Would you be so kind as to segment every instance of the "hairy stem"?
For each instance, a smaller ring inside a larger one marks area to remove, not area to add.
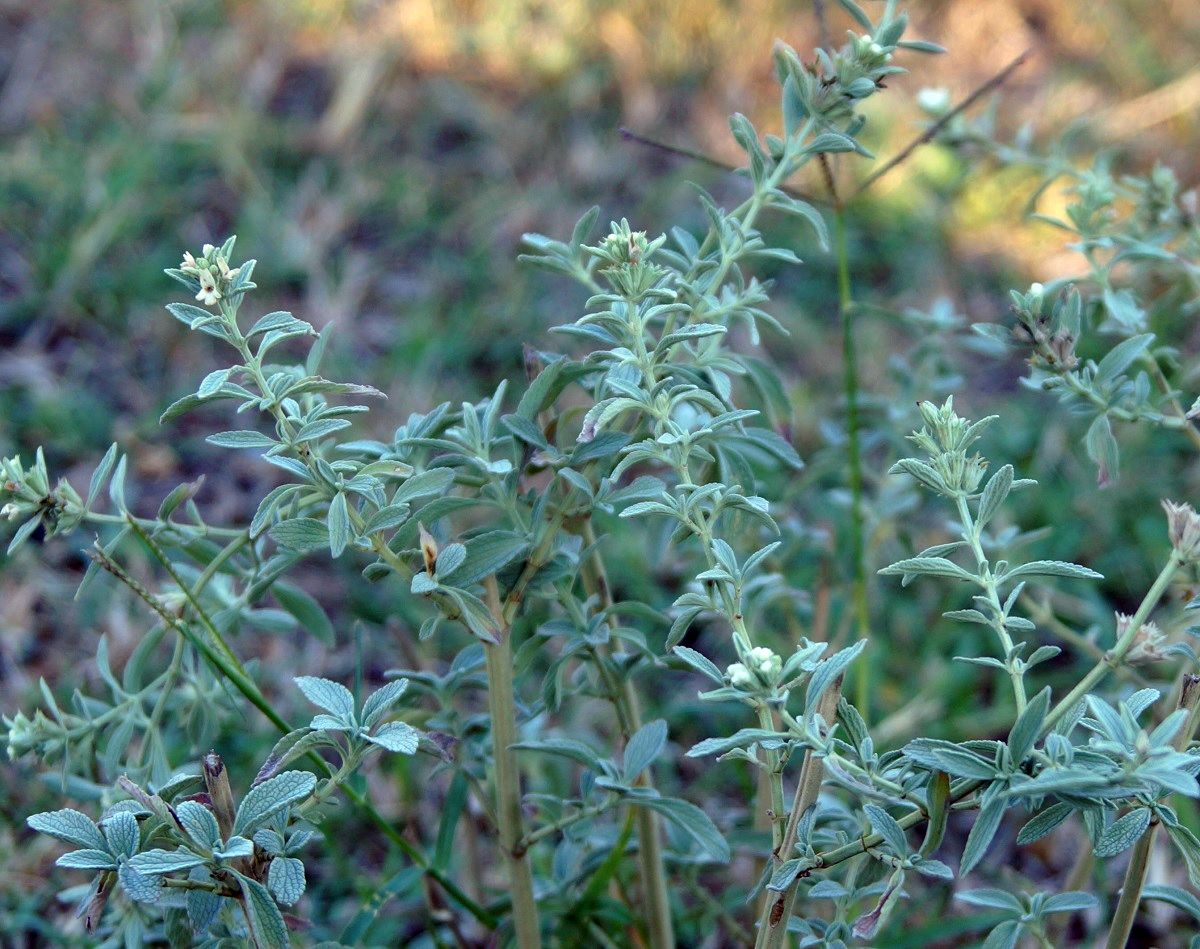
[[[484,643],[497,798],[496,813],[501,846],[508,871],[517,944],[522,949],[537,949],[541,944],[539,916],[533,890],[532,872],[527,854],[519,847],[524,835],[519,771],[515,752],[512,747],[517,741],[515,693],[513,679],[513,658],[510,626],[505,620],[496,580],[493,575],[485,581],[488,605],[500,629],[497,643]]]
[[[798,781],[792,808],[788,817],[781,844],[775,854],[777,861],[789,860],[797,843],[799,824],[805,813],[817,802],[824,775],[824,762],[810,749],[806,753]],[[776,898],[769,898],[761,916],[756,944],[757,949],[781,949],[786,939],[788,922],[792,914],[799,883],[798,877]],[[840,679],[827,689],[818,703],[817,711],[828,724],[835,721],[842,683]]]

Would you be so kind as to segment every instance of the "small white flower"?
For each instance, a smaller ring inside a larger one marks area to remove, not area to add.
[[[949,90],[943,87],[929,87],[919,90],[916,100],[918,107],[927,113],[936,116],[944,114],[950,107],[951,100]]]
[[[754,647],[750,653],[749,660],[754,670],[764,679],[771,680],[778,676],[782,669],[782,661],[780,657],[767,647]]]
[[[10,502],[0,509],[0,517],[12,521],[17,519],[20,512],[16,503]]]
[[[727,667],[726,676],[732,686],[736,688],[747,689],[753,688],[757,683],[755,677],[746,666],[741,663],[735,663]]]
[[[196,295],[195,299],[201,302],[206,306],[213,306],[223,297],[218,289],[214,278],[210,272],[206,270],[202,270],[198,273],[200,284],[200,290]]]

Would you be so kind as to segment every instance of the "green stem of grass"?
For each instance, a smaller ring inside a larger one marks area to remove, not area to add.
[[[842,347],[846,417],[847,457],[851,498],[851,511],[852,607],[859,639],[867,638],[870,626],[864,539],[863,493],[863,473],[860,442],[859,387],[854,311],[850,271],[845,212],[839,201],[834,210],[835,245],[840,319],[842,327]],[[855,686],[855,704],[863,715],[870,720],[871,673],[869,660],[865,657],[856,665]]]

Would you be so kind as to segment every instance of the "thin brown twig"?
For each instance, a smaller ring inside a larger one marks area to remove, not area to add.
[[[1002,85],[1018,68],[1024,64],[1032,53],[1032,49],[1026,49],[998,72],[975,89],[961,102],[932,124],[923,132],[912,140],[893,157],[865,178],[859,185],[853,195],[858,196],[883,176],[904,162],[921,146],[931,141],[947,124],[982,98]]]
[[[911,141],[899,152],[860,183],[851,197],[857,197],[884,175],[907,160],[918,148],[932,140],[949,122],[975,104],[983,97],[1003,84],[1031,56],[1032,50],[1027,49],[975,89],[963,100]],[[730,173],[738,171],[737,167],[698,150],[667,143],[621,125],[617,130],[624,139],[673,155],[700,162],[714,168]],[[781,184],[780,189],[791,197],[811,203],[829,203],[828,199]],[[834,205],[838,205],[838,197],[834,188],[830,187]],[[832,185],[828,176],[825,184]]]
[[[728,173],[736,173],[739,169],[735,166],[702,152],[664,142],[623,127],[618,127],[619,134],[627,140],[670,154],[699,162]],[[825,201],[822,198],[781,184],[780,189],[793,198],[811,203]]]

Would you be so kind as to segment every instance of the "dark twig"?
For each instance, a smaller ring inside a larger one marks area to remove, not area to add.
[[[973,91],[962,101],[910,142],[897,154],[862,181],[851,197],[857,197],[884,175],[905,161],[920,147],[929,142],[951,121],[1001,85],[1028,59],[1033,50],[1027,49]],[[736,167],[705,153],[692,149],[667,143],[624,127],[617,129],[624,139],[673,155],[700,162],[714,168],[731,173],[738,171]],[[811,203],[830,203],[827,199],[785,185],[780,188],[791,197]],[[831,176],[826,168],[826,184],[830,189],[835,206],[841,203],[832,185]]]
[[[621,126],[618,130],[621,136],[627,140],[677,156],[697,161],[725,172],[734,173],[738,171],[737,167],[699,151],[663,142]],[[793,198],[809,202],[821,202],[823,199],[787,186],[781,186],[781,190]]]
[[[1027,49],[993,76],[978,87],[960,103],[932,124],[921,134],[908,143],[900,152],[869,175],[860,183],[854,194],[858,196],[884,175],[905,161],[921,146],[931,141],[952,120],[1005,82],[1031,55],[1032,49]]]

